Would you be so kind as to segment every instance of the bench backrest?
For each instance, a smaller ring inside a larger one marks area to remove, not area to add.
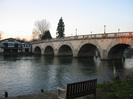
[[[97,79],[92,79],[94,80],[90,80],[79,82],[68,84],[67,85],[66,99],[70,99],[83,96],[91,94],[95,94],[96,93],[96,89]]]

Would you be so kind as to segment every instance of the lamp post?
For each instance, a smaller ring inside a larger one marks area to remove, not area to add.
[[[106,32],[106,25],[104,25],[104,35]]]
[[[75,30],[76,35],[77,37],[77,27]]]
[[[91,34],[91,38],[92,36],[92,31],[90,32]]]
[[[118,34],[120,32],[120,28],[118,28]]]

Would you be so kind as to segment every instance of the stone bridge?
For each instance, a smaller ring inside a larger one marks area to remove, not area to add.
[[[32,42],[32,52],[35,54],[46,55],[61,56],[65,56],[82,57],[100,57],[101,59],[120,58],[124,57],[124,52],[125,54],[126,49],[133,48],[133,32],[121,32],[117,33],[113,33],[99,34],[86,35],[72,36],[59,39],[44,40],[36,41]]]

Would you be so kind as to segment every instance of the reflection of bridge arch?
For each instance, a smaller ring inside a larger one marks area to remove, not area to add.
[[[54,56],[54,50],[51,46],[47,46],[44,51],[44,55],[46,56],[50,56],[48,55],[53,56]]]
[[[38,46],[36,46],[34,50],[34,54],[37,55],[41,55],[41,48]]]
[[[78,53],[78,57],[89,57],[100,56],[100,54],[98,48],[94,45],[89,43],[85,43],[87,44],[82,45],[79,50]]]
[[[110,49],[108,52],[108,58],[111,59],[120,59],[124,57],[124,51],[130,47],[130,45],[128,44],[118,44],[116,45],[115,45],[111,48]]]
[[[68,45],[64,45],[60,46],[60,47],[58,51],[58,56],[73,56],[73,52],[70,46]]]

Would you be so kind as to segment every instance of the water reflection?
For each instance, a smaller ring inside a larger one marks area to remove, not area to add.
[[[78,63],[83,65],[83,66],[87,65],[92,66],[96,66],[95,61],[93,58],[78,58],[77,61],[78,59]]]
[[[121,59],[117,60],[108,61],[109,68],[110,67],[112,69],[113,73],[113,77],[115,78],[119,77],[117,78],[122,79],[124,78],[124,73],[125,61],[124,61]]]
[[[9,92],[11,96],[22,95],[27,94],[31,94],[35,93],[40,92],[40,89],[49,90],[55,90],[59,86],[64,86],[68,83],[95,78],[98,78],[98,83],[103,83],[101,82],[112,80],[114,77],[116,72],[120,73],[121,76],[127,75],[127,71],[128,72],[132,73],[133,65],[132,59],[130,62],[131,64],[128,63],[126,59],[124,63],[120,61],[101,61],[97,58],[98,59],[92,58],[93,59],[84,58],[76,59],[78,58],[66,57],[58,57],[60,58],[54,57],[47,57],[39,56],[33,57],[35,56],[19,57],[2,57],[1,55],[0,60],[0,92],[5,90]],[[130,69],[126,68],[130,66]]]
[[[15,56],[11,57],[13,56],[1,56],[0,59],[7,61],[16,61],[18,57],[16,54]]]
[[[61,57],[58,57],[59,64],[65,64],[63,65],[71,64],[73,59],[71,56],[67,56],[63,57],[59,56]]]

